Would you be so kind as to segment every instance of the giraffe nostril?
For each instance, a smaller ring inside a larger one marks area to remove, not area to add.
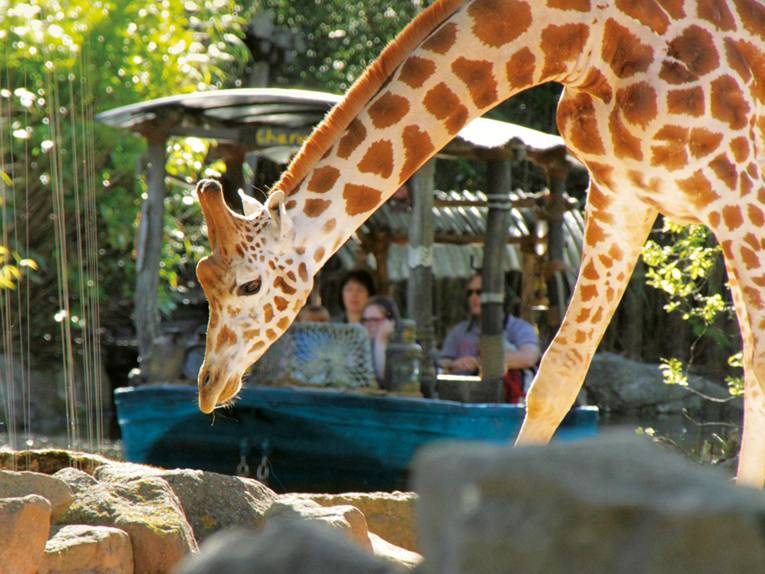
[[[202,381],[202,385],[203,387],[207,387],[209,385],[210,381],[210,375],[208,371],[207,373],[205,373]]]

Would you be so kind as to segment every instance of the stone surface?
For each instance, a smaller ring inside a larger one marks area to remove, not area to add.
[[[105,457],[98,455],[60,449],[40,449],[38,450],[26,450],[18,451],[0,450],[0,469],[16,471],[31,471],[46,474],[52,474],[64,468],[77,468],[91,475],[96,468],[104,464],[112,463],[113,461]]]
[[[234,529],[215,534],[202,545],[198,555],[186,559],[174,574],[402,574],[403,570],[362,550],[340,533],[319,523],[296,520],[286,520],[273,519],[260,533],[250,530]]]
[[[52,505],[52,518],[54,522],[67,510],[73,499],[71,489],[62,481],[45,474],[24,471],[18,472],[0,470],[0,499],[11,497],[21,497],[31,494],[35,494],[45,497]]]
[[[45,545],[45,558],[39,574],[71,574],[78,573],[107,574],[134,574],[133,552],[129,535],[124,531],[113,527],[81,525],[68,525],[55,528],[52,536]]]
[[[187,518],[193,529],[197,542],[201,542],[215,532],[224,528],[237,526],[248,527],[261,527],[264,522],[264,515],[276,497],[273,491],[258,481],[251,479],[195,470],[183,469],[167,470],[132,464],[111,464],[100,467],[95,473],[97,479],[105,482],[116,483],[142,476],[150,475],[160,477],[168,483],[179,500]]]
[[[371,492],[367,493],[320,494],[304,494],[300,495],[315,501],[324,506],[351,505],[359,509],[365,516],[369,531],[376,534],[393,545],[412,551],[417,551],[415,505],[417,494],[410,492]]]
[[[124,530],[130,535],[136,572],[148,574],[169,572],[185,555],[197,549],[192,529],[185,517],[180,503],[167,482],[159,477],[134,475],[119,483],[101,482],[93,477],[75,469],[64,469],[54,474],[72,488],[75,500],[59,522],[66,524],[85,524],[111,526]]]
[[[414,462],[414,485],[420,496],[418,504],[421,549],[426,557],[422,572],[436,574],[481,574],[514,572],[556,574],[600,573],[709,574],[759,571],[765,563],[765,494],[734,484],[711,469],[700,467],[637,436],[619,433],[576,443],[559,443],[544,447],[517,448],[471,444],[443,444],[424,449]]]
[[[611,353],[600,353],[595,355],[585,380],[585,390],[588,402],[596,405],[605,411],[628,414],[639,413],[651,413],[662,414],[679,413],[686,410],[695,415],[712,410],[719,411],[721,406],[712,404],[686,388],[678,385],[668,385],[663,383],[661,372],[657,364],[642,363]],[[706,395],[718,398],[726,398],[728,394],[726,389],[701,377],[690,375],[688,386]],[[727,408],[740,410],[741,400],[734,400],[727,404]],[[721,417],[723,413],[715,412],[715,416]]]
[[[372,545],[373,553],[376,557],[381,558],[407,569],[413,569],[422,562],[423,558],[420,554],[394,545],[390,543],[374,533],[370,532],[369,537]]]
[[[368,552],[372,553],[372,546],[365,517],[358,508],[349,505],[329,506],[323,506],[312,500],[288,494],[278,496],[265,515],[268,522],[275,519],[283,520],[296,519],[318,522],[342,532],[346,537]]]
[[[4,498],[0,499],[0,572],[11,574],[37,574],[43,562],[45,546],[50,531],[51,505],[49,501],[41,496],[33,494],[28,496]]]

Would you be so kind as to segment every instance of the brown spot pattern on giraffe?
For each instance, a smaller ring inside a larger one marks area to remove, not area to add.
[[[765,5],[755,0],[733,0],[738,12],[742,17],[744,28],[752,34],[759,36],[763,43],[765,40]]]
[[[687,28],[679,35],[668,43],[668,53],[669,57],[682,62],[689,73],[695,77],[700,77],[709,73],[719,67],[720,59],[711,33],[697,25],[692,25]]]
[[[331,201],[323,199],[305,199],[303,211],[305,215],[311,218],[315,218],[319,216],[331,205]]]
[[[459,98],[445,83],[441,82],[428,91],[423,101],[426,108],[430,113],[438,119],[442,120],[448,132],[453,135],[457,133],[466,123],[468,116],[468,109],[461,103]]]
[[[403,63],[399,76],[400,80],[412,88],[420,88],[435,71],[436,67],[435,63],[431,60],[416,56],[411,56]]]
[[[339,169],[333,166],[323,166],[315,169],[308,184],[308,190],[317,193],[325,193],[331,190],[340,176],[340,172]]]
[[[457,27],[456,23],[450,22],[435,31],[422,45],[424,49],[442,55],[446,54],[455,42],[456,41]]]
[[[366,137],[367,131],[362,122],[358,119],[354,119],[349,125],[345,133],[338,144],[337,156],[342,159],[347,159],[364,140]]]
[[[410,108],[408,100],[402,96],[394,94],[390,92],[385,92],[369,107],[368,114],[374,126],[379,129],[386,128],[398,123],[408,112]]]
[[[235,332],[228,327],[229,326],[224,325],[221,329],[216,339],[215,346],[215,351],[218,352],[222,349],[228,346],[236,344],[237,340],[237,336]]]
[[[722,210],[722,218],[728,228],[732,231],[738,229],[744,222],[740,206],[735,205],[724,206]]]
[[[289,305],[289,301],[286,299],[280,296],[275,296],[274,299],[274,305],[278,311],[284,311]]]
[[[593,68],[588,73],[582,83],[578,85],[579,90],[583,91],[601,100],[606,103],[610,103],[613,96],[613,90],[608,80],[600,70]]]
[[[545,54],[545,62],[542,74],[544,78],[553,78],[565,73],[567,63],[575,61],[581,54],[589,36],[589,30],[586,24],[566,24],[561,26],[549,25],[542,32],[542,49]]]
[[[748,103],[736,80],[732,76],[726,75],[714,80],[711,85],[711,111],[713,116],[728,124],[731,129],[740,129],[745,127],[750,108]]]
[[[319,247],[315,252],[313,256],[314,260],[317,262],[321,261],[323,259],[325,252],[325,248],[323,247]]]
[[[561,101],[558,107],[557,117],[560,133],[567,135],[568,140],[574,148],[584,153],[601,154],[605,152],[604,144],[600,135],[598,122],[595,113],[595,108],[590,94],[579,92],[568,96]]]
[[[684,4],[685,0],[658,0],[658,2],[666,11],[673,19],[681,19],[685,17]]]
[[[616,96],[617,108],[620,109],[624,117],[628,122],[644,127],[658,115],[657,97],[655,89],[646,82],[639,82],[630,85],[617,91]]]
[[[687,163],[688,158],[686,150],[688,145],[689,129],[680,126],[670,125],[665,125],[654,137],[655,140],[667,142],[663,145],[651,146],[652,153],[651,164],[655,166],[662,166],[671,171],[683,168]]]
[[[591,8],[590,4],[590,0],[547,0],[547,6],[564,10],[572,10],[584,12],[588,12]]]
[[[277,328],[283,331],[286,330],[290,323],[290,321],[287,317],[283,317],[278,320],[276,324]]]
[[[721,197],[713,190],[711,184],[701,170],[697,170],[693,175],[685,179],[678,180],[678,186],[683,192],[694,207],[699,211],[704,209]]]
[[[709,154],[718,148],[722,141],[723,135],[711,131],[704,128],[695,128],[690,131],[689,149],[691,153],[695,158],[699,158]]]
[[[472,31],[479,40],[492,47],[500,47],[513,41],[526,31],[532,23],[531,9],[528,3],[520,0],[477,0],[468,7],[468,14],[473,19]]]
[[[493,74],[493,64],[486,60],[472,60],[462,57],[458,57],[451,65],[452,70],[459,79],[466,85],[475,106],[480,109],[485,108],[495,103],[498,99],[497,84]]]
[[[332,231],[336,226],[337,222],[335,218],[330,218],[332,219],[328,219],[324,224],[323,223],[322,230],[324,233],[328,233]]]
[[[307,282],[308,280],[308,274],[306,264],[303,262],[301,262],[298,267],[298,274],[300,278],[303,282]]]
[[[733,15],[725,4],[719,0],[696,0],[697,8],[697,13],[700,18],[713,24],[717,30],[728,31],[734,30],[736,26],[735,20]]]
[[[616,156],[622,158],[629,158],[637,160],[642,160],[643,156],[640,139],[635,136],[630,132],[622,121],[619,109],[615,108],[609,116],[609,127]]]
[[[748,140],[744,136],[733,139],[730,143],[730,148],[734,156],[734,158],[738,163],[742,163],[749,157],[750,149]]]
[[[434,147],[427,132],[421,129],[416,125],[410,125],[405,127],[402,133],[402,141],[404,148],[404,163],[399,175],[399,181],[400,183],[408,179],[421,163],[433,153]]]
[[[660,5],[654,0],[616,0],[616,7],[629,16],[637,20],[655,32],[661,35],[665,34],[668,28],[670,22],[668,17]]]
[[[695,88],[671,90],[667,93],[667,101],[668,111],[673,114],[683,115],[700,116],[705,112],[705,103],[704,92],[701,87],[693,87]]]
[[[529,48],[522,48],[512,56],[506,65],[506,69],[507,79],[511,86],[517,89],[529,86],[533,83],[533,76],[535,69],[535,57]]]
[[[620,25],[614,19],[609,19],[604,26],[604,34],[601,55],[603,61],[609,65],[617,77],[624,79],[647,70],[653,60],[654,55],[651,47],[640,42],[639,38],[633,34],[625,27]]]
[[[264,316],[264,320],[267,324],[268,323],[273,320],[274,315],[273,306],[269,303],[267,303],[263,308]]]
[[[372,210],[380,203],[382,195],[380,190],[368,186],[352,184],[345,184],[343,192],[343,197],[345,201],[345,210],[347,214],[352,216],[367,212]]]
[[[371,173],[385,178],[389,178],[393,169],[393,150],[392,143],[385,139],[376,141],[370,145],[360,162],[357,164],[357,168],[363,173]]]
[[[274,281],[274,287],[280,290],[287,295],[292,295],[296,293],[296,289],[290,285],[282,276],[277,276]]]
[[[737,171],[735,165],[724,155],[719,155],[710,162],[710,166],[719,179],[730,189],[735,189],[738,177]]]

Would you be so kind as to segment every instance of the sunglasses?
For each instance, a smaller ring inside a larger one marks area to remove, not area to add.
[[[482,292],[482,290],[480,289],[467,289],[466,292],[466,296],[469,297],[475,294],[480,296]]]

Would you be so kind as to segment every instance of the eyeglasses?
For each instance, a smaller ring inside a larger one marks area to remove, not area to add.
[[[482,290],[480,289],[467,289],[466,292],[466,296],[469,297],[475,294],[480,296],[482,292]]]

